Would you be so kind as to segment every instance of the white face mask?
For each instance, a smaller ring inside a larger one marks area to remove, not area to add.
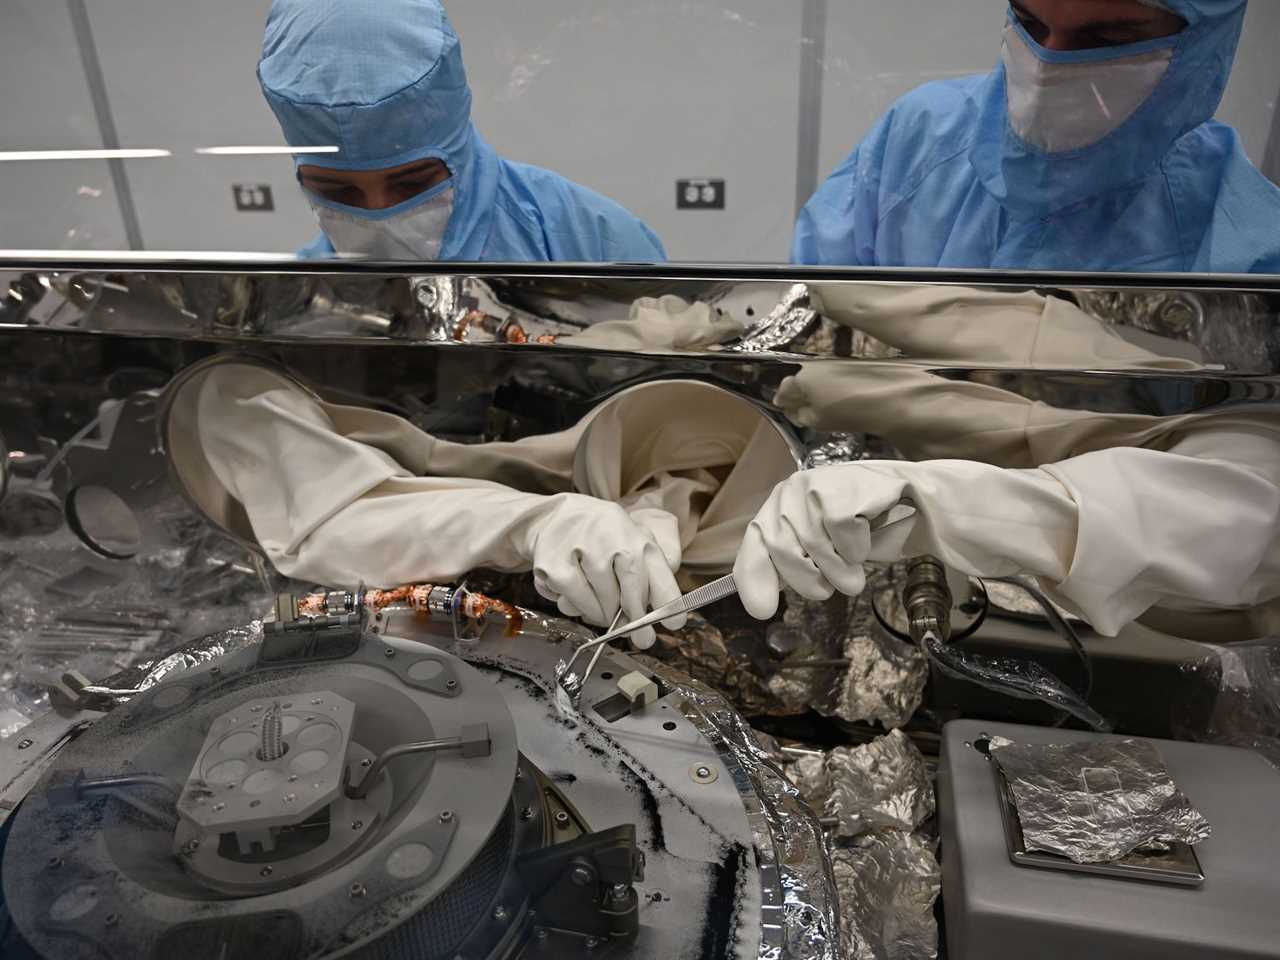
[[[1154,92],[1168,70],[1173,54],[1172,49],[1155,50],[1123,58],[1052,63],[1040,59],[1017,28],[1008,23],[1005,27],[1003,57],[1007,81],[1008,114],[1012,128],[1027,143],[1049,153],[1070,152],[1095,144],[1124,124]]]
[[[449,187],[441,192],[405,202],[406,209],[381,217],[367,213],[348,212],[308,198],[323,231],[339,254],[379,260],[434,260],[438,258],[453,206],[453,188]]]

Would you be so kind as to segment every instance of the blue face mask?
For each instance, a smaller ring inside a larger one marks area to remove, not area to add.
[[[308,198],[322,229],[339,255],[382,260],[435,260],[439,257],[453,209],[453,177],[395,206],[379,210],[369,210],[325,200],[308,193]]]

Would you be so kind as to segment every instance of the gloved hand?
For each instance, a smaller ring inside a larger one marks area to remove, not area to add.
[[[673,294],[657,298],[639,298],[633,303],[628,320],[606,321],[594,324],[582,332],[563,337],[557,342],[561,345],[597,349],[643,351],[690,351],[702,349],[732,340],[741,336],[745,328],[741,322],[703,302],[689,303]]]
[[[767,619],[776,613],[781,587],[788,586],[808,599],[824,600],[837,591],[857,596],[865,586],[864,562],[885,562],[929,552],[957,571],[972,575],[1005,576],[1024,571],[1058,580],[1064,579],[1074,543],[1075,509],[1067,490],[1049,475],[1035,470],[1008,470],[968,461],[863,461],[802,471],[779,484],[750,524],[733,571],[744,607],[756,618]]]
[[[532,563],[537,593],[556,603],[561,613],[601,626],[608,626],[621,607],[624,623],[639,618],[651,609],[681,596],[674,574],[680,563],[678,532],[674,517],[657,510],[641,510],[631,515],[614,503],[583,495],[565,494],[551,498],[552,503],[530,527],[524,550]],[[647,627],[630,635],[631,642],[640,649],[647,649],[656,641],[654,627]],[[686,617],[682,614],[662,622],[669,630],[683,628]]]

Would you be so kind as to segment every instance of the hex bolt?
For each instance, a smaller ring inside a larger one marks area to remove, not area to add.
[[[535,813],[532,807],[526,806],[521,811],[520,816],[522,821],[527,822],[533,819]]]
[[[629,898],[630,888],[627,884],[621,883],[616,883],[611,887],[612,898],[616,901],[624,901]]]
[[[696,767],[696,772],[699,777],[705,779],[711,777],[711,771],[709,767],[703,766]]]
[[[454,817],[453,811],[449,810],[444,810],[439,815],[439,821],[443,824],[447,824],[453,821]]]
[[[264,877],[268,877],[272,875],[274,869],[269,865],[265,865],[260,871],[260,876]]]
[[[508,919],[509,915],[506,907],[499,903],[494,909],[492,915],[494,920],[500,923],[505,923]]]
[[[361,830],[363,828],[364,824],[362,820],[356,819],[351,822],[351,829],[357,831]]]
[[[586,865],[579,864],[573,867],[570,874],[570,878],[574,885],[581,886],[589,886],[595,879],[594,872]]]
[[[395,657],[396,651],[392,647],[388,647],[384,649],[384,657],[389,659]]]
[[[22,750],[27,749],[33,745],[34,741],[29,738],[23,738],[17,745],[17,749]]]
[[[554,818],[556,826],[561,829],[566,828],[570,822],[570,818],[567,812],[561,810],[556,813]]]
[[[349,895],[351,899],[358,899],[364,897],[366,893],[366,889],[364,885],[358,882],[353,882],[349,888]]]
[[[456,689],[458,685],[457,679],[449,679],[445,685],[447,689],[452,690]]]

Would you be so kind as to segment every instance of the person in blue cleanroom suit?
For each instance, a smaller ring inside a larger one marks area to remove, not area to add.
[[[895,266],[1280,273],[1280,190],[1250,164],[1233,129],[1211,119],[1225,91],[1248,0],[1016,0],[1005,25],[1002,64],[990,75],[927,84],[898,101],[806,204],[796,224],[792,256],[796,263]]]
[[[658,238],[638,219],[616,203],[550,171],[500,158],[471,124],[471,94],[465,76],[459,41],[438,0],[274,0],[268,18],[257,78],[290,146],[331,148],[295,154],[299,179],[324,233],[299,253],[305,257],[327,257],[336,253],[384,259],[489,261],[664,261],[666,256]]]

